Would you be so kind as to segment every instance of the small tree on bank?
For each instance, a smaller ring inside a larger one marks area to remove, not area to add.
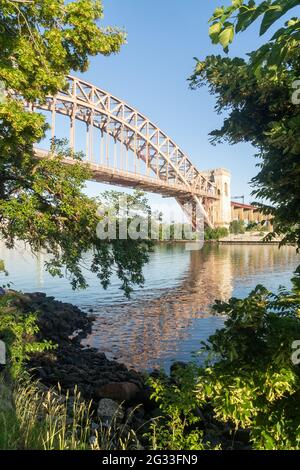
[[[44,249],[50,257],[47,267],[52,274],[61,276],[66,273],[70,277],[73,287],[87,287],[83,267],[83,259],[87,251],[92,252],[88,268],[97,275],[104,286],[108,285],[111,272],[116,269],[126,295],[130,293],[133,284],[143,282],[142,267],[148,259],[148,247],[140,240],[99,240],[96,235],[96,227],[100,219],[96,213],[99,202],[86,196],[83,192],[85,181],[91,177],[89,169],[80,162],[80,155],[73,155],[77,160],[76,165],[64,166],[61,160],[70,153],[60,142],[53,146],[51,158],[41,161],[36,158],[32,147],[44,137],[48,126],[43,115],[27,111],[8,91],[12,90],[30,102],[44,101],[46,97],[66,88],[66,76],[72,71],[86,72],[89,64],[89,57],[99,54],[108,55],[118,52],[125,41],[125,33],[115,28],[98,26],[103,14],[102,0],[82,0],[65,2],[61,0],[42,1],[34,0],[29,2],[5,0],[0,0],[0,80],[8,93],[6,99],[2,93],[0,104],[0,236],[9,248],[13,248],[17,239],[26,242],[33,251]],[[138,194],[132,203],[140,202]]]

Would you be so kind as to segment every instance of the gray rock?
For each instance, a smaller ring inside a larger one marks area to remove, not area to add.
[[[93,447],[97,445],[97,438],[94,436],[93,436],[89,438],[89,444]]]
[[[102,422],[102,424],[107,426],[111,425],[114,421],[119,422],[123,420],[124,416],[124,412],[122,408],[119,404],[114,401],[110,399],[104,398],[105,399],[101,399],[98,405],[97,414],[100,419]]]

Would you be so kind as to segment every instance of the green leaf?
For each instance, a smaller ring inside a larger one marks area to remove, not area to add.
[[[262,437],[264,438],[265,444],[265,449],[268,450],[275,450],[273,449],[277,447],[275,447],[275,443],[271,436],[266,431],[262,431]]]
[[[283,11],[282,7],[278,6],[271,7],[265,14],[262,21],[260,29],[260,35],[263,35],[274,23],[276,21],[284,14]]]
[[[222,46],[223,46],[224,50],[228,47],[229,44],[233,41],[234,35],[234,26],[232,25],[223,30],[220,34],[219,37],[219,41]]]
[[[279,0],[279,4],[272,5],[269,9],[265,14],[263,19],[262,22],[260,30],[260,35],[261,35],[265,34],[272,25],[279,19],[283,16],[291,9],[299,5],[299,0]]]
[[[220,33],[220,32],[222,28],[222,24],[218,22],[219,23],[215,23],[209,28],[209,32],[210,36],[214,35],[218,33]]]
[[[216,44],[218,43],[219,39],[219,34],[222,28],[222,25],[219,21],[218,23],[214,23],[214,24],[210,26],[209,31],[209,35],[212,40],[213,43]]]
[[[232,0],[232,3],[235,8],[241,8],[239,7],[243,6],[244,2],[243,0]]]
[[[221,18],[223,16],[224,12],[224,7],[218,7],[220,8],[216,8],[216,10],[214,12],[213,16],[209,19],[209,23],[216,20],[217,19]]]
[[[253,7],[249,6],[250,7],[245,10],[246,9],[241,9],[239,15],[238,14],[238,19],[236,27],[236,32],[244,31],[245,30],[253,23],[258,19],[260,15],[261,15],[266,11],[269,6],[269,2],[263,1],[265,2],[261,3],[257,8],[254,3]]]

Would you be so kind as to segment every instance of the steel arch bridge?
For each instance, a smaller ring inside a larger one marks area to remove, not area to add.
[[[38,109],[51,113],[50,121],[52,139],[56,136],[58,115],[68,117],[67,126],[69,130],[68,138],[72,149],[77,150],[78,133],[76,129],[79,121],[85,124],[84,132],[86,141],[84,161],[90,166],[95,181],[136,188],[170,197],[175,197],[195,226],[194,215],[197,208],[204,215],[205,223],[212,228],[214,224],[214,205],[220,198],[217,186],[196,168],[185,153],[176,144],[173,140],[142,114],[123,101],[103,90],[78,78],[69,76],[67,91],[61,91],[55,96],[48,96],[45,103],[26,104],[28,108],[34,110]],[[36,149],[37,156],[47,157],[48,151]],[[72,163],[70,159],[66,159],[66,163]],[[187,210],[187,206],[192,208]]]

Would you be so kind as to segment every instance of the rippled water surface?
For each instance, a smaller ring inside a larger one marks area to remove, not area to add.
[[[114,277],[108,290],[103,291],[95,277],[87,273],[90,287],[86,291],[72,292],[67,279],[53,278],[43,270],[44,255],[33,258],[23,247],[11,252],[0,246],[0,259],[4,259],[10,276],[1,283],[10,281],[13,288],[25,291],[42,291],[61,300],[75,304],[87,311],[92,309],[97,318],[94,324],[93,334],[87,338],[86,343],[106,353],[109,358],[114,358],[140,370],[158,367],[168,368],[173,360],[188,360],[192,352],[198,350],[200,341],[205,339],[224,323],[222,318],[210,315],[210,306],[216,298],[224,300],[232,296],[244,297],[259,283],[274,291],[281,285],[289,286],[292,272],[300,262],[300,258],[292,247],[287,247],[280,250],[274,245],[210,245],[199,251],[186,251],[184,245],[159,245],[151,256],[151,261],[145,269],[146,282],[144,288],[135,291],[130,301],[126,300],[119,288],[118,280]]]

